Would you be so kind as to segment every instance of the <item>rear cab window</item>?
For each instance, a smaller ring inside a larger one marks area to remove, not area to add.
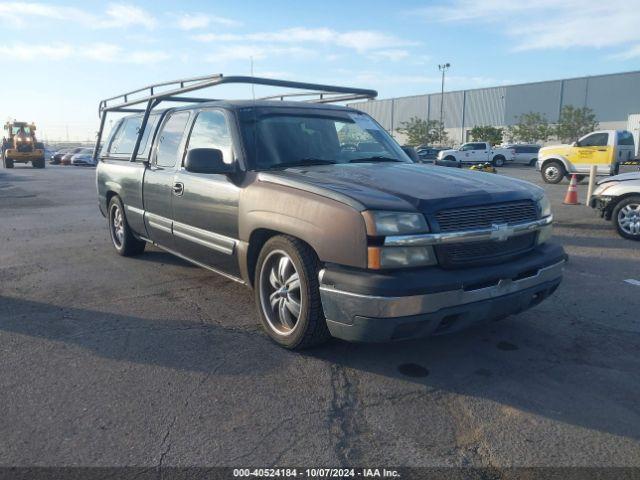
[[[157,148],[154,161],[155,165],[162,167],[174,167],[177,162],[178,156],[182,151],[181,147],[183,138],[190,115],[189,111],[179,111],[170,114],[166,121],[164,122],[157,141]]]
[[[634,139],[632,133],[628,131],[621,131],[617,133],[617,135],[618,145],[627,146],[634,146]]]
[[[135,115],[137,116],[124,118],[117,127],[115,132],[108,144],[107,155],[116,160],[130,160],[142,121],[142,115]],[[158,121],[160,117],[160,113],[150,114],[139,148],[137,160],[147,160],[150,148],[152,141],[149,140],[150,135],[155,129]]]

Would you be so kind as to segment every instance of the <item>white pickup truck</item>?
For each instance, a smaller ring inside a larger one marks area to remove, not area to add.
[[[443,160],[448,163],[454,161],[459,164],[470,163],[476,164],[481,163],[491,162],[494,166],[501,167],[508,161],[513,161],[515,158],[515,149],[511,148],[492,148],[491,144],[486,142],[470,142],[462,145],[457,149],[443,150],[439,152],[437,160]]]

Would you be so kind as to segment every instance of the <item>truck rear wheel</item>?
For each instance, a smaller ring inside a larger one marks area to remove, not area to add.
[[[555,184],[560,183],[566,174],[564,166],[561,162],[555,160],[545,163],[541,170],[541,174],[542,178],[545,183]]]
[[[499,155],[495,157],[494,157],[492,161],[493,166],[497,167],[501,167],[504,166],[505,160],[505,159],[503,156]]]
[[[122,202],[118,196],[114,196],[109,203],[108,213],[107,217],[110,234],[114,247],[119,255],[126,256],[133,256],[143,253],[146,242],[135,238],[128,224]]]
[[[261,323],[270,337],[277,343],[288,349],[302,349],[321,344],[330,337],[320,300],[318,273],[319,269],[317,256],[311,248],[300,240],[287,236],[275,236],[266,242],[259,255],[257,263],[254,283],[255,299]]]

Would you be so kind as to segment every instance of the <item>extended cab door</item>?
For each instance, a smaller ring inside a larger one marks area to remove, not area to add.
[[[172,213],[172,200],[174,196],[174,179],[178,162],[178,156],[184,143],[184,133],[191,113],[184,111],[170,112],[166,117],[157,135],[155,149],[150,164],[145,173],[143,187],[143,193],[146,227],[151,240],[168,249],[174,249],[174,244],[172,230],[173,226]]]
[[[598,165],[598,172],[609,172],[610,166],[614,160],[614,154],[613,139],[610,139],[611,134],[607,132],[595,132],[580,139],[572,149],[568,159],[578,171],[588,171],[591,165]]]
[[[176,174],[175,182],[183,192],[173,196],[173,229],[177,251],[187,257],[219,271],[238,277],[239,273],[236,248],[238,235],[238,204],[240,189],[226,174],[208,174],[188,172],[181,165]],[[221,109],[206,109],[197,113],[186,146],[182,162],[191,148],[210,148],[222,151],[224,163],[231,163],[235,161],[229,114]]]

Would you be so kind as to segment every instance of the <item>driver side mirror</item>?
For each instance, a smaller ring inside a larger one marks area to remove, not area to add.
[[[579,147],[580,145],[578,141],[574,141],[571,145],[573,147]]]
[[[210,148],[196,148],[188,151],[184,166],[186,170],[193,173],[212,174],[230,174],[235,172],[235,165],[224,162],[223,154],[222,150]]]
[[[401,148],[410,159],[414,162],[418,162],[421,160],[420,159],[414,147],[410,146],[402,146]]]

